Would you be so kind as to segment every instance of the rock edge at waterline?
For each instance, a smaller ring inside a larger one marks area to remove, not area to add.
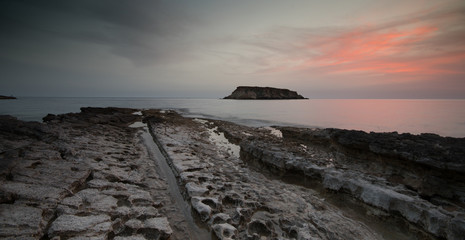
[[[179,188],[200,225],[220,239],[417,239],[461,239],[465,234],[465,189],[464,180],[465,138],[446,138],[431,134],[369,133],[337,129],[312,129],[284,127],[251,128],[219,120],[186,118],[173,111],[112,108],[82,108],[80,113],[45,116],[44,123],[22,121],[10,116],[0,116],[0,238],[17,239],[189,239],[189,233],[171,198],[167,183],[140,138],[140,131],[149,131],[178,178]]]

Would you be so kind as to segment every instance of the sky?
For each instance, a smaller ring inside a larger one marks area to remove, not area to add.
[[[286,1],[278,0],[196,0],[147,1],[131,0],[86,0],[74,1],[52,0],[1,0],[0,5],[0,95],[72,97],[174,97],[219,98],[228,95],[238,86],[265,86],[292,89],[308,98],[465,98],[465,0],[327,0]]]

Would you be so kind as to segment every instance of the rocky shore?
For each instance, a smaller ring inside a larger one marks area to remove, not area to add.
[[[446,138],[431,134],[416,135],[391,133],[370,133],[337,129],[309,129],[286,127],[252,128],[217,120],[184,118],[174,111],[109,108],[83,108],[80,113],[46,116],[43,123],[21,121],[9,116],[0,116],[0,238],[9,239],[452,239],[463,239],[465,232],[465,139]]]

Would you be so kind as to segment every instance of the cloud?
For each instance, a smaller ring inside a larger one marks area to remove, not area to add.
[[[186,36],[190,33],[190,29],[198,23],[197,19],[187,13],[178,5],[164,1],[146,1],[114,0],[93,1],[89,0],[77,1],[61,1],[57,0],[47,1],[21,0],[10,1],[6,0],[1,2],[0,19],[0,30],[11,34],[0,38],[23,39],[29,38],[36,39],[48,39],[80,42],[84,44],[98,44],[108,48],[111,54],[128,59],[138,66],[143,66],[183,60],[190,57],[191,43]]]
[[[339,75],[343,76],[354,75],[393,75],[407,79],[414,79],[432,75],[465,74],[465,46],[462,42],[465,36],[465,6],[455,8],[431,9],[381,23],[369,23],[362,26],[356,26],[317,28],[300,28],[282,27],[276,28],[269,32],[246,39],[243,43],[253,48],[260,49],[256,55],[250,57],[250,63],[255,65],[256,73],[296,72],[303,71],[325,75]]]

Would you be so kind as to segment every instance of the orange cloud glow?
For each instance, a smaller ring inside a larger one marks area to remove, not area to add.
[[[291,36],[287,42],[280,41],[264,40],[253,44],[273,53],[265,56],[267,64],[262,66],[259,72],[264,73],[289,72],[305,72],[323,75],[364,75],[368,76],[379,75],[395,75],[395,81],[420,79],[425,77],[440,76],[450,74],[465,74],[465,45],[461,43],[465,37],[465,25],[461,24],[465,19],[465,9],[453,9],[422,12],[417,15],[413,15],[387,22],[354,27],[318,29],[285,29],[278,30],[275,34],[285,34]],[[292,30],[296,34],[292,37]]]
[[[444,65],[465,60],[465,52],[447,52],[440,55],[428,53],[429,50],[422,44],[435,36],[439,29],[433,26],[419,26],[414,28],[401,30],[395,29],[384,30],[384,32],[356,30],[323,39],[323,43],[319,45],[308,44],[307,48],[317,52],[318,56],[309,58],[303,64],[292,67],[295,69],[320,68],[330,67],[328,74],[361,73],[394,74],[408,74],[425,75],[455,73],[464,73],[461,72],[444,69]]]

